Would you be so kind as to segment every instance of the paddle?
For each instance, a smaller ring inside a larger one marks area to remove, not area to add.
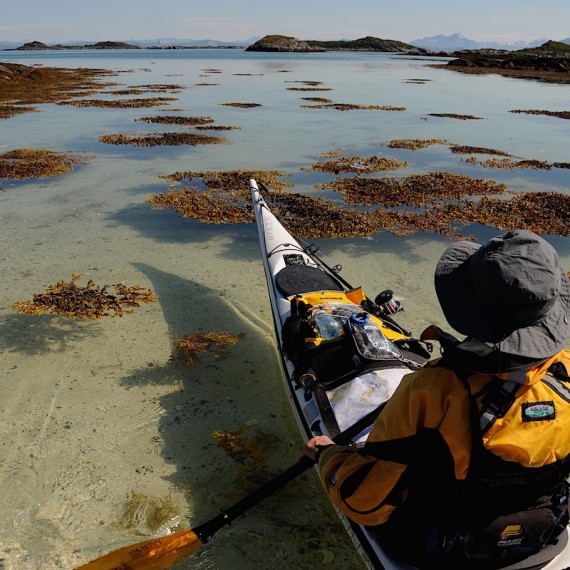
[[[304,455],[300,460],[264,485],[239,501],[212,519],[195,528],[170,535],[150,539],[118,549],[76,568],[75,570],[165,570],[177,561],[190,555],[201,547],[218,531],[226,525],[230,525],[232,521],[306,471],[315,463]],[[378,408],[367,414],[350,427],[336,436],[334,440],[337,444],[346,445],[372,423],[385,404],[381,404]]]

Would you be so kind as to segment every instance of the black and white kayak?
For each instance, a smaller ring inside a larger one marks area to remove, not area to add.
[[[425,346],[395,322],[393,316],[401,307],[387,290],[372,301],[366,297],[361,287],[353,288],[338,273],[339,267],[331,268],[316,255],[316,246],[306,244],[292,235],[270,210],[260,192],[256,180],[250,179],[250,187],[275,329],[278,352],[287,394],[303,438],[307,440],[316,435],[324,434],[333,438],[351,431],[350,440],[342,443],[364,444],[377,414],[406,374],[421,367],[430,356]],[[414,570],[411,566],[392,560],[370,530],[351,521],[337,510],[341,520],[366,565],[373,570]],[[529,564],[512,566],[512,570],[538,568],[546,570],[562,570],[570,567],[570,547],[545,566]],[[567,533],[561,538],[567,541]]]

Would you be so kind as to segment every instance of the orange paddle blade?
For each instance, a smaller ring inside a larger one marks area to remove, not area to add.
[[[124,569],[135,570],[166,570],[179,560],[191,554],[204,544],[192,529],[171,535],[145,541],[118,549],[92,561],[76,568],[75,570],[120,570]]]

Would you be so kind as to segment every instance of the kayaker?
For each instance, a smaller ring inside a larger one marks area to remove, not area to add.
[[[570,470],[570,351],[565,349],[570,315],[570,278],[562,271],[556,250],[542,238],[528,230],[506,232],[482,245],[461,240],[446,249],[437,263],[434,287],[447,322],[466,339],[460,340],[432,325],[422,333],[422,338],[440,341],[443,357],[430,361],[424,368],[405,377],[377,419],[363,448],[337,446],[326,436],[317,436],[307,442],[304,453],[317,461],[330,498],[350,519],[372,528],[392,555],[419,568],[503,568],[523,560],[550,559],[561,550],[568,520],[568,477]]]

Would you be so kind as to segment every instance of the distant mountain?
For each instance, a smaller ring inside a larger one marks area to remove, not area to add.
[[[165,38],[138,40],[126,40],[130,43],[142,47],[173,47],[177,46],[198,47],[220,47],[241,46],[246,47],[254,43],[261,37],[257,36],[244,40],[228,41],[224,41],[212,39],[187,39]]]
[[[513,51],[523,49],[537,47],[545,43],[548,39],[538,39],[531,42],[523,42],[521,41],[509,43],[493,42],[478,42],[465,37],[461,33],[457,33],[450,35],[439,35],[426,37],[408,42],[412,45],[430,50],[434,52],[451,52],[459,50],[468,49],[476,50],[479,49],[496,49],[509,50]],[[561,41],[566,42],[566,40]]]
[[[115,43],[123,43],[142,48],[155,47],[169,47],[173,46],[182,47],[224,47],[243,46],[244,48],[256,42],[261,37],[257,36],[244,40],[238,40],[229,42],[211,39],[202,39],[198,40],[190,39],[165,38],[136,40],[126,40],[122,42]],[[32,43],[32,41],[23,40],[19,42],[4,41],[0,41],[0,50],[11,50],[19,48],[27,43]],[[70,47],[97,44],[103,44],[111,42],[79,41],[73,39],[73,41],[57,42],[61,45],[70,46]]]
[[[334,50],[341,51],[345,50],[356,51],[369,51],[392,52],[415,53],[424,53],[425,49],[402,42],[394,40],[377,38],[369,36],[352,40],[323,41],[311,40],[306,42],[313,47],[321,47],[327,50]]]
[[[0,41],[0,50],[13,49],[20,47],[24,42],[20,41],[18,42]]]
[[[26,43],[18,48],[8,49],[5,51],[35,51],[58,50],[82,50],[86,49],[90,50],[97,49],[95,50],[110,49],[140,49],[139,46],[136,46],[122,42],[98,42],[93,44],[81,45],[63,45],[59,44],[53,45],[47,45],[42,42],[36,41]]]

